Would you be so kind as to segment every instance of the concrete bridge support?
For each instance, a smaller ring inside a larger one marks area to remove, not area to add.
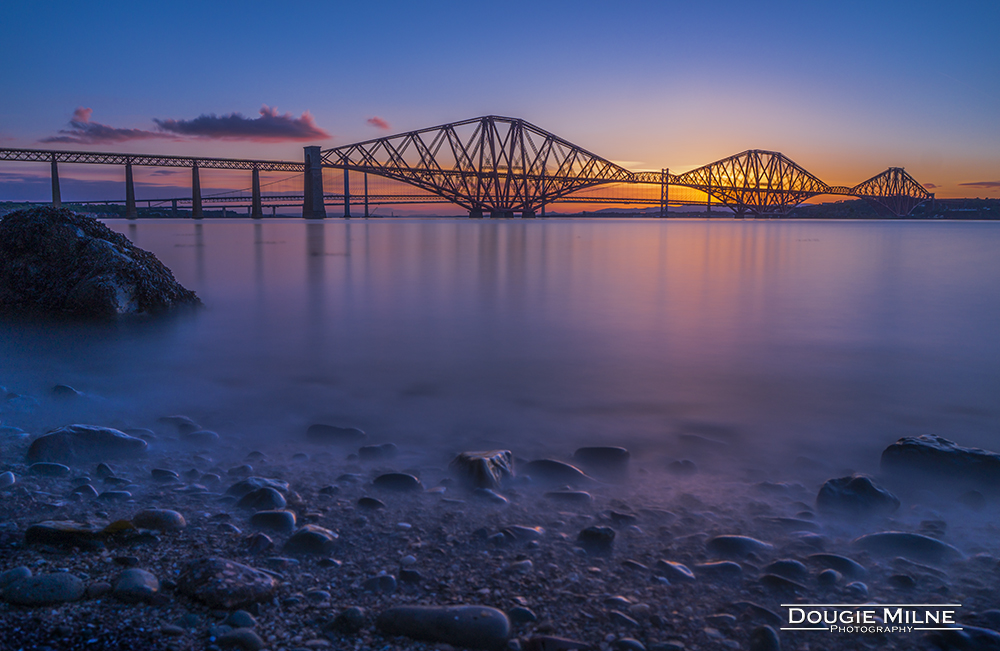
[[[125,169],[126,197],[126,219],[137,219],[137,209],[136,204],[132,165],[131,161],[127,161]]]
[[[536,215],[534,210],[526,210],[522,212],[522,219],[531,219],[535,218]]]
[[[51,173],[52,195],[52,206],[55,208],[61,208],[61,195],[58,174],[58,168],[55,154],[53,153],[51,157]]]
[[[201,219],[203,218],[199,171],[199,168],[196,163],[192,168],[192,219]]]
[[[321,149],[317,146],[304,147],[304,156],[305,168],[303,184],[304,197],[303,206],[303,218],[310,219],[324,219],[326,215],[324,197]]]
[[[484,217],[484,213],[482,209],[474,209],[469,211],[469,218],[474,219],[481,219]]]
[[[350,185],[349,170],[345,165],[344,170],[344,219],[351,219],[350,208]]]
[[[254,167],[252,171],[252,203],[250,211],[250,217],[253,219],[260,219],[263,217],[262,210],[260,184],[259,169]]]

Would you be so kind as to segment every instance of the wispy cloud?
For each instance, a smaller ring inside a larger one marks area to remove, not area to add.
[[[378,116],[374,116],[366,120],[368,124],[377,128],[381,130],[388,130],[391,128],[389,123],[384,119]]]
[[[996,188],[1000,187],[1000,181],[984,181],[980,182],[973,182],[963,183],[957,184],[961,186],[979,188],[983,189]]]
[[[165,168],[163,169],[156,169],[149,173],[150,176],[171,176],[183,173],[182,170],[169,168]],[[186,170],[183,170],[186,173],[190,173]]]
[[[145,139],[172,139],[176,137],[163,132],[138,129],[120,128],[110,126],[91,121],[92,108],[78,107],[74,112],[69,124],[71,128],[59,130],[58,135],[40,139],[39,142],[46,143],[103,144]]]
[[[924,188],[929,190],[938,188],[939,186],[933,183],[924,183],[922,184]]]
[[[281,116],[276,109],[263,105],[258,118],[248,118],[239,113],[218,116],[214,114],[204,114],[192,120],[154,119],[160,130],[171,134],[211,139],[238,140],[261,142],[311,141],[330,139],[331,135],[316,125],[310,113],[306,111],[298,118],[294,118],[289,112]]]

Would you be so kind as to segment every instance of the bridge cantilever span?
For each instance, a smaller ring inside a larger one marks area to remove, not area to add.
[[[252,217],[261,217],[260,171],[303,172],[303,217],[323,219],[326,215],[323,169],[344,170],[343,200],[344,216],[349,218],[352,199],[350,172],[364,173],[365,216],[368,215],[368,174],[399,181],[468,210],[471,217],[520,215],[530,218],[554,201],[601,202],[602,196],[577,194],[601,186],[633,187],[655,185],[662,217],[666,215],[670,185],[688,187],[705,194],[709,209],[713,200],[741,215],[784,215],[808,198],[825,194],[861,197],[883,214],[904,216],[933,196],[901,168],[893,167],[853,187],[830,186],[778,151],[748,150],[681,174],[631,171],[521,119],[489,115],[324,150],[317,146],[306,147],[304,162],[19,149],[0,149],[0,159],[51,163],[54,206],[60,204],[57,163],[115,164],[125,166],[127,216],[136,217],[132,165],[192,168],[192,216],[201,217],[199,168],[252,170]],[[633,196],[606,198],[607,203],[650,203],[634,192]]]

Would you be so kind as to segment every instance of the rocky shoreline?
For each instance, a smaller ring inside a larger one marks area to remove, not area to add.
[[[120,434],[68,427],[42,437],[4,426],[0,462],[0,638],[9,649],[236,649],[282,651],[309,649],[427,649],[472,648],[547,651],[598,649],[669,651],[729,649],[1000,649],[1000,554],[995,509],[989,492],[927,484],[898,498],[877,481],[862,477],[837,478],[814,486],[791,481],[705,474],[690,462],[662,469],[635,462],[621,448],[589,448],[560,460],[518,460],[516,449],[434,463],[402,442],[368,445],[361,430],[316,424],[297,440],[250,449],[235,438],[202,429],[188,418],[174,416]],[[956,604],[963,631],[846,634],[788,630],[786,604],[900,603]],[[927,465],[927,455],[914,455],[912,439],[902,454]],[[994,460],[973,454],[972,462],[987,468]]]

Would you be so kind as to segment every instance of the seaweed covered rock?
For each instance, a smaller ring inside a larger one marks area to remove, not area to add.
[[[179,306],[201,304],[197,296],[177,283],[172,274],[153,254],[136,247],[124,236],[111,230],[97,220],[63,209],[41,207],[9,213],[0,220],[0,311],[95,318],[113,318],[121,315],[160,313]]]

